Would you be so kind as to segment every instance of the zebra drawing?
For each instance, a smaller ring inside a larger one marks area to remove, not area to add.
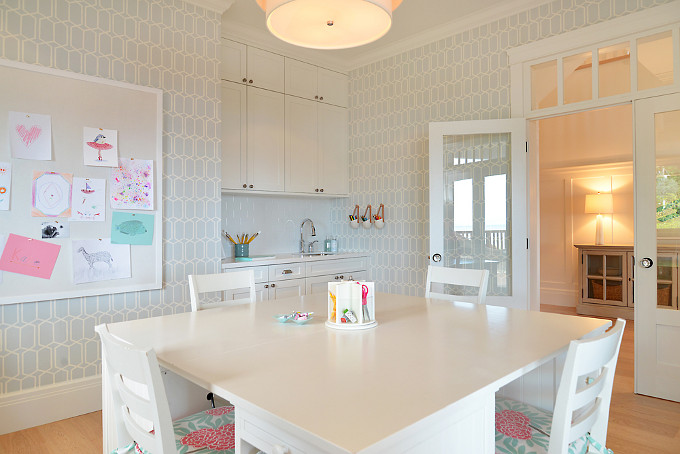
[[[107,264],[110,270],[113,259],[108,251],[100,251],[91,253],[87,253],[83,247],[81,247],[76,251],[82,253],[86,261],[88,262],[90,269],[94,269],[94,264],[97,262],[102,262]]]

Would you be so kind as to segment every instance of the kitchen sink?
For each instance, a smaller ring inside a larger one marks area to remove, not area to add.
[[[301,253],[300,255],[304,257],[323,256],[329,255],[333,255],[336,253],[326,252],[308,252],[306,253]]]

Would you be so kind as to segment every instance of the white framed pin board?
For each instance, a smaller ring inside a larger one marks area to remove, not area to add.
[[[61,249],[50,280],[4,271],[0,291],[0,305],[155,289],[162,288],[162,90],[23,63],[0,59],[0,161],[9,161],[12,165],[12,178],[10,211],[0,211],[0,234],[12,233],[59,244]],[[74,284],[71,240],[101,238],[110,238],[112,210],[109,203],[110,189],[109,181],[110,167],[85,166],[83,156],[83,127],[91,127],[118,130],[118,157],[154,160],[154,210],[119,211],[154,215],[154,233],[152,246],[131,245],[131,278]],[[104,222],[70,222],[70,238],[41,239],[41,223],[49,220],[68,221],[67,218],[31,217],[32,179],[34,170],[72,173],[74,177],[106,179],[106,217]],[[9,148],[8,111],[51,115],[52,161],[13,159]]]

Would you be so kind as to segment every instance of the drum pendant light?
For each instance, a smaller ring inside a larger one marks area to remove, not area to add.
[[[319,49],[340,49],[360,46],[375,41],[387,33],[392,24],[392,12],[403,0],[256,0],[258,4],[266,13],[267,27],[273,35],[282,40],[298,46]]]

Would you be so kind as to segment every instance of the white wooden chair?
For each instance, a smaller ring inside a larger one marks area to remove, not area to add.
[[[488,270],[482,270],[458,268],[449,268],[429,265],[428,270],[425,294],[425,298],[432,298],[443,299],[451,301],[466,301],[481,304],[485,303],[489,274]],[[478,289],[477,295],[455,295],[433,292],[431,288],[433,284],[443,284],[473,287]]]
[[[150,453],[181,454],[188,452],[217,453],[225,454],[234,452],[234,408],[230,406],[209,409],[176,421],[172,422],[168,403],[156,355],[152,348],[139,348],[123,341],[110,333],[106,324],[94,327],[102,342],[102,356],[110,386],[118,448],[113,453],[118,454]]]
[[[566,454],[570,452],[608,452],[605,447],[611,397],[616,365],[626,320],[618,319],[614,327],[601,335],[571,342],[557,393],[554,414],[523,403],[500,397],[496,397],[496,453],[503,453],[528,452],[555,454]]]
[[[254,278],[254,274],[252,270],[245,270],[232,272],[201,275],[188,275],[192,311],[202,310],[215,307],[255,302],[256,298]],[[221,292],[239,289],[249,289],[249,296],[244,298],[215,302],[201,302],[200,294],[212,292]]]

